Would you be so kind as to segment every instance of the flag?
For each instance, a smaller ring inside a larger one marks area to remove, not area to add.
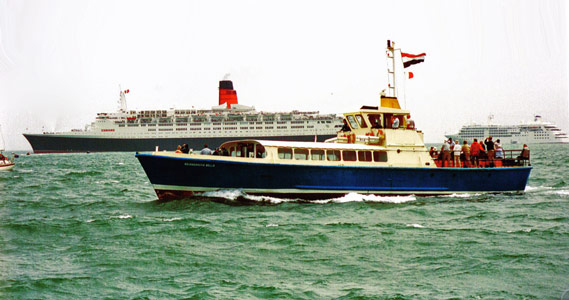
[[[408,78],[411,79],[415,76],[414,75],[413,72],[408,72]]]
[[[417,55],[405,53],[402,52],[401,54],[404,67],[405,68],[406,68],[414,64],[420,63],[424,62],[426,54],[424,53],[419,54]]]

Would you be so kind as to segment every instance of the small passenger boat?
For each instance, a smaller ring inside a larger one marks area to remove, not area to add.
[[[499,161],[480,162],[481,168],[469,168],[467,164],[459,168],[444,167],[430,155],[424,143],[423,132],[416,128],[408,110],[402,109],[396,96],[381,95],[380,106],[363,106],[357,111],[344,113],[345,126],[335,137],[323,142],[296,142],[249,139],[230,141],[222,144],[217,155],[206,155],[191,153],[156,152],[136,155],[160,199],[176,199],[204,192],[227,189],[238,189],[248,194],[270,196],[284,198],[325,199],[340,197],[349,193],[384,195],[435,195],[459,193],[486,192],[524,192],[532,168],[528,159],[507,158]],[[395,50],[388,42],[388,50],[392,55]]]
[[[5,149],[4,145],[4,141],[1,126],[0,128],[0,171],[8,171],[13,169],[15,165],[14,160],[15,156],[11,159],[4,155],[3,152]]]

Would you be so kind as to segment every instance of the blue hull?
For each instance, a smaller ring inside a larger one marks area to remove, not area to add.
[[[249,194],[256,194],[290,198],[321,199],[338,197],[351,192],[366,194],[414,194],[433,195],[468,192],[524,192],[532,167],[484,168],[429,168],[324,166],[275,164],[223,161],[207,159],[183,158],[156,156],[149,154],[138,154],[136,155],[160,199],[177,198],[201,192],[223,189],[240,189]]]

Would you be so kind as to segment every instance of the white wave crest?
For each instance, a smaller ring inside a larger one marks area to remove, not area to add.
[[[569,195],[569,190],[558,190],[556,191],[550,191],[546,192],[546,194],[550,194],[561,195],[565,196]]]
[[[122,215],[110,217],[113,218],[124,219],[128,219],[132,218],[132,216],[128,214],[124,214]]]
[[[524,191],[527,192],[531,192],[545,190],[551,190],[552,188],[553,187],[542,186],[534,187],[527,185]]]
[[[413,223],[414,224],[406,224],[407,227],[420,228],[426,228],[422,225]]]
[[[355,193],[350,193],[342,197],[320,200],[314,200],[309,202],[318,204],[335,203],[360,202],[397,203],[395,204],[408,202],[417,200],[414,195],[404,196],[385,196],[367,195]],[[233,201],[240,199],[257,202],[261,202],[274,204],[278,204],[288,202],[295,202],[299,200],[295,198],[278,198],[266,196],[249,195],[238,189],[234,189],[230,190],[221,190],[202,193],[201,195],[207,197],[221,198]]]
[[[476,197],[482,195],[481,193],[452,193],[454,194],[442,195],[436,197],[449,198],[465,198]]]
[[[233,201],[235,201],[238,199],[244,199],[249,201],[262,202],[274,204],[279,204],[283,202],[295,201],[295,199],[283,199],[265,196],[249,195],[241,190],[237,189],[233,189],[231,190],[220,190],[202,193],[201,195],[203,196],[217,198],[221,198]]]
[[[166,218],[162,220],[165,222],[169,222],[181,220],[183,219],[179,217],[175,217],[173,218]]]
[[[354,193],[350,193],[342,197],[324,200],[318,200],[313,203],[336,203],[359,202],[367,202],[390,203],[403,203],[417,200],[414,195],[404,196],[385,196],[369,195]]]

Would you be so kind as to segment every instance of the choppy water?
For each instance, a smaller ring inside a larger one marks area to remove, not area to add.
[[[195,198],[168,202],[159,202],[133,153],[34,155],[20,157],[13,172],[0,172],[0,299],[355,299],[558,299],[569,286],[569,145],[532,146],[533,171],[525,194],[475,194],[440,197],[365,197],[353,195],[329,201],[307,202],[247,196],[235,191],[218,192]]]

